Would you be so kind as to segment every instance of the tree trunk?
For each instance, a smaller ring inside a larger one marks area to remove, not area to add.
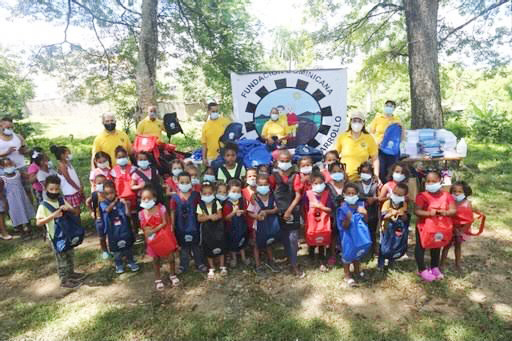
[[[136,114],[136,120],[139,121],[142,117],[144,113],[150,105],[156,105],[156,68],[158,49],[158,35],[157,18],[158,0],[143,0],[141,12],[142,14],[142,22],[138,45],[139,49],[138,59],[136,71],[136,78],[138,101],[138,111]]]
[[[411,121],[412,129],[425,128],[441,128],[443,124],[438,64],[437,28],[438,8],[438,0],[403,0],[406,20],[408,47],[410,88],[411,100]]]

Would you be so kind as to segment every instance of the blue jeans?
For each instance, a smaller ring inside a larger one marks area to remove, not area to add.
[[[298,251],[299,247],[298,241],[299,237],[299,229],[292,229],[288,230],[281,228],[281,239],[285,249],[287,255],[292,266],[296,266],[298,257],[297,256]]]
[[[204,265],[204,261],[202,249],[199,245],[193,244],[189,245],[185,245],[181,246],[180,253],[180,266],[184,272],[188,270],[189,262],[189,256],[192,254],[197,269],[202,265]]]
[[[123,257],[125,257],[128,264],[132,264],[135,263],[134,257],[133,255],[133,251],[131,247],[130,247],[120,251],[114,252],[113,254],[116,267],[124,265],[123,264]]]

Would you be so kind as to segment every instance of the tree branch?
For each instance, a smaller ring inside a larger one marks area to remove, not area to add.
[[[71,0],[72,2],[87,12],[97,20],[100,21],[110,24],[115,25],[122,25],[128,27],[129,29],[133,29],[135,27],[139,28],[139,26],[134,25],[130,23],[115,20],[111,20],[106,18],[97,16],[90,8],[79,2],[75,0]]]
[[[131,9],[127,7],[123,4],[121,0],[116,0],[116,3],[126,11],[138,16],[139,16],[143,15],[141,13]]]

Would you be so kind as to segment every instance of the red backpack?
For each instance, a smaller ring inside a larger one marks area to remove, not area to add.
[[[417,226],[421,244],[424,249],[437,249],[448,245],[452,239],[453,233],[453,222],[452,217],[436,215],[432,217],[426,217],[418,221]],[[448,196],[451,194],[444,192],[439,196],[435,196],[427,192],[423,192],[418,195],[424,196],[425,201],[429,203],[428,209],[448,210],[449,206]]]
[[[123,199],[129,199],[136,198],[136,193],[132,190],[131,186],[132,178],[131,180],[132,170],[133,170],[131,165],[126,165],[124,175],[121,168],[118,164],[114,168],[114,172],[116,176],[114,180],[117,195]]]
[[[172,253],[177,250],[177,242],[175,236],[173,232],[170,224],[169,224],[155,233],[148,236],[146,241],[148,245],[155,253],[159,257],[167,257]],[[163,205],[159,204],[158,209],[160,214],[148,217],[144,210],[140,211],[139,215],[141,222],[142,227],[156,227],[162,223],[162,219],[161,215],[164,214],[164,210]]]
[[[306,217],[306,241],[309,246],[328,246],[331,242],[331,215],[317,208],[312,207],[312,204],[318,202],[318,200],[315,194],[311,189],[305,193],[309,201],[309,206]],[[320,198],[320,202],[325,206],[327,203],[329,194],[328,190],[324,190]]]

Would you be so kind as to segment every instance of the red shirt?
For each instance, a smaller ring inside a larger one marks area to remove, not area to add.
[[[294,191],[304,193],[312,189],[312,185],[310,182],[309,177],[301,173],[297,173],[298,177],[297,175],[294,179],[293,186]]]
[[[253,202],[253,201],[252,197],[255,192],[249,187],[251,186],[248,186],[242,189],[242,196],[245,201],[245,207],[249,207],[249,204]],[[252,218],[247,214],[245,217],[246,217],[246,219],[249,231],[253,231],[254,219]]]
[[[456,203],[452,195],[449,193],[441,190],[437,193],[422,192],[417,195],[415,204],[419,209],[427,211],[436,210],[448,210],[451,205]],[[420,222],[425,219],[419,217],[418,221]]]

